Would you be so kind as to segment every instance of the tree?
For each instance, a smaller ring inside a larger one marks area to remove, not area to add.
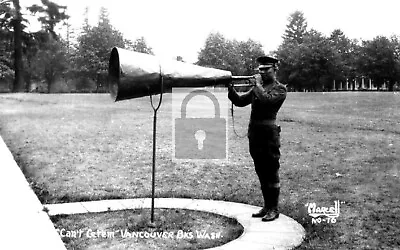
[[[48,0],[41,0],[42,4],[42,6],[37,5],[35,4],[27,8],[33,13],[33,14],[38,15],[38,20],[42,25],[42,29],[49,33],[53,39],[57,39],[58,37],[54,30],[55,26],[62,21],[67,19],[70,17],[64,12],[67,8],[66,6],[62,6]]]
[[[231,71],[233,75],[249,75],[254,74],[254,70],[256,66],[256,62],[255,59],[260,56],[265,55],[261,44],[250,39],[245,42],[226,39],[221,33],[211,33],[206,40],[204,48],[199,52],[197,65],[211,67],[219,69]]]
[[[307,33],[307,23],[305,18],[303,12],[299,11],[296,11],[290,15],[288,19],[289,23],[286,27],[286,29],[284,35],[283,34],[284,43],[294,43],[301,44],[303,41],[304,37]]]
[[[133,46],[133,43],[123,37],[122,33],[115,29],[111,24],[108,17],[108,13],[106,8],[102,7],[100,11],[99,20],[96,26],[92,27],[85,21],[83,28],[83,32],[77,37],[78,43],[74,55],[73,54],[74,67],[73,71],[75,76],[86,80],[82,81],[86,83],[88,78],[96,82],[96,87],[97,91],[103,89],[107,83],[106,79],[108,70],[108,63],[111,50],[114,46],[125,48],[127,44]]]
[[[38,21],[42,23],[42,30],[33,34],[29,49],[28,63],[30,66],[30,74],[29,79],[44,79],[47,85],[47,91],[50,93],[52,85],[56,79],[62,75],[67,68],[66,50],[67,50],[66,44],[56,33],[54,29],[57,24],[69,18],[69,17],[65,12],[67,8],[66,6],[62,6],[48,0],[42,0],[42,6],[34,4],[27,9],[38,17]]]
[[[15,74],[13,90],[15,92],[25,91],[26,89],[25,83],[23,77],[23,60],[22,55],[23,57],[22,48],[22,19],[21,8],[19,2],[19,0],[13,0],[13,3],[15,11],[14,20],[13,18],[12,23],[14,31],[14,66]]]
[[[275,53],[280,60],[279,67],[278,76],[279,80],[283,82],[289,86],[289,88],[296,90],[302,90],[302,83],[306,81],[301,73],[303,69],[303,64],[299,59],[299,55],[301,52],[300,48],[297,44],[288,42],[288,43],[283,42],[278,48]]]
[[[256,59],[261,56],[264,56],[265,54],[261,44],[252,40],[253,39],[248,39],[247,41],[243,42],[239,42],[237,46],[238,46],[237,50],[240,57],[239,65],[240,65],[238,74],[241,75],[252,75],[256,72],[253,71],[257,68],[257,64]]]
[[[13,0],[14,10],[15,8],[15,14],[14,18],[12,22],[14,30],[14,63],[15,77],[14,81],[13,92],[22,92],[26,90],[25,82],[23,78],[24,71],[23,67],[23,63],[22,40],[22,18],[21,9],[20,5],[19,0]]]
[[[395,80],[397,83],[397,88],[400,87],[400,36],[392,36],[392,42],[394,46],[394,52],[396,60],[395,71],[395,77],[394,75]],[[396,83],[394,85],[390,84],[389,86],[389,90],[391,91],[395,90],[394,87],[394,86]]]
[[[129,46],[129,50],[130,49],[137,52],[144,53],[152,55],[154,55],[154,54],[151,47],[148,46],[146,41],[144,37],[139,37],[141,38],[136,39],[133,44],[129,44],[129,41],[124,42]]]
[[[231,46],[228,41],[222,34],[218,33],[212,33],[207,37],[204,48],[199,52],[197,64],[201,66],[214,67],[219,69],[226,70],[230,69],[230,65],[228,63],[228,58],[232,56],[230,55],[232,48],[228,48]]]
[[[2,47],[1,49],[4,54],[0,58],[0,66],[5,73],[1,73],[2,78],[9,76],[10,70],[14,71],[14,79],[12,91],[17,92],[21,92],[25,91],[24,71],[23,66],[23,58],[22,37],[22,33],[24,28],[23,21],[25,21],[22,16],[21,12],[21,8],[19,0],[14,0],[10,1],[4,0],[0,2],[0,17],[1,29],[0,33],[2,37],[1,38],[1,43]],[[12,34],[13,45],[13,49],[8,49],[7,43],[11,37],[10,38],[10,34]],[[8,55],[13,55],[13,64],[12,70],[9,59],[4,57]],[[10,6],[12,1],[13,7]],[[8,52],[13,51],[13,54]]]
[[[275,53],[280,60],[280,65],[278,73],[278,78],[282,81],[289,85],[289,87],[294,89],[299,90],[303,89],[304,85],[308,80],[305,73],[304,62],[300,58],[305,57],[302,55],[304,46],[299,46],[303,43],[304,39],[308,32],[307,29],[307,23],[303,13],[300,11],[296,11],[289,15],[288,19],[288,23],[285,31],[282,37],[283,41]]]
[[[302,53],[299,58],[300,62],[305,66],[303,71],[304,77],[309,80],[303,84],[310,89],[314,91],[326,88],[326,82],[329,77],[330,70],[332,67],[332,63],[334,55],[333,51],[328,39],[319,32],[312,29],[304,38],[303,42],[300,46]]]
[[[350,51],[350,41],[344,34],[340,29],[335,29],[331,34],[330,39],[331,45],[334,50],[334,56],[333,60],[334,60],[333,66],[331,70],[332,76],[335,79],[343,80],[349,75],[350,71],[349,59]]]
[[[314,91],[327,88],[327,84],[332,66],[334,56],[333,51],[328,39],[319,32],[312,29],[302,37],[302,43],[300,44],[296,41],[290,40],[282,43],[276,52],[277,56],[281,60],[280,69],[278,73],[279,78],[288,84],[292,88],[296,90],[301,90],[306,89]]]
[[[8,83],[12,81],[14,74],[12,55],[13,55],[13,42],[12,21],[11,23],[12,17],[12,9],[9,1],[2,1],[0,4],[0,81]]]
[[[345,36],[343,32],[339,29],[335,29],[331,34],[329,38],[330,43],[334,54],[332,60],[331,76],[332,80],[334,79],[343,81],[349,78],[353,78],[361,75],[357,67],[357,60],[359,48],[357,44],[357,40],[351,40]]]
[[[59,38],[58,40],[52,39],[49,40],[44,43],[36,42],[33,46],[37,48],[36,54],[34,51],[34,57],[31,57],[29,63],[30,67],[31,77],[35,80],[39,81],[42,79],[44,79],[46,83],[48,93],[50,93],[54,82],[65,74],[68,68],[67,51],[67,43],[63,40]],[[35,36],[37,37],[41,35],[47,40],[48,34],[42,31],[42,33],[36,33]]]
[[[363,41],[362,44],[360,56],[358,61],[358,65],[361,71],[367,76],[374,80],[375,84],[377,85],[378,89],[382,86],[385,81],[387,81],[389,85],[389,90],[393,90],[393,87],[400,74],[399,69],[399,52],[398,54],[399,43],[397,38],[393,37],[390,39],[382,36],[378,36],[371,41]]]

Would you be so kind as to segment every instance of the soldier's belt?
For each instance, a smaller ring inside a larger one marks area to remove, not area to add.
[[[276,120],[274,119],[271,119],[267,120],[253,120],[249,123],[252,125],[274,125],[276,124]]]

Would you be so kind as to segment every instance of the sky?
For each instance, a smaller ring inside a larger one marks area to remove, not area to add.
[[[134,40],[143,36],[148,44],[152,49],[156,56],[171,59],[181,55],[186,62],[196,63],[199,51],[203,48],[207,37],[211,33],[220,32],[225,38],[243,41],[251,39],[262,44],[266,54],[277,49],[281,42],[290,14],[298,10],[303,12],[309,29],[313,28],[327,36],[335,29],[341,29],[349,39],[370,40],[377,36],[383,36],[400,35],[400,14],[397,0],[383,0],[377,1],[363,0],[336,0],[332,1],[314,0],[216,0],[140,0],[52,0],[54,2],[68,7],[67,13],[70,17],[69,23],[79,31],[83,24],[85,7],[89,6],[89,24],[94,25],[98,22],[99,11],[101,6],[108,8],[110,22],[114,27],[123,33],[125,39]],[[19,0],[23,7],[35,4],[41,4],[40,0]],[[31,19],[31,29],[41,27]]]

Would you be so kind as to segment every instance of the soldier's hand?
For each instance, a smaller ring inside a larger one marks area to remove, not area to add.
[[[228,85],[228,90],[229,92],[233,91],[234,86],[233,88],[234,85],[233,82],[230,82]]]
[[[254,75],[255,81],[256,86],[258,84],[260,84],[261,86],[262,82],[262,78],[260,74],[256,74]]]

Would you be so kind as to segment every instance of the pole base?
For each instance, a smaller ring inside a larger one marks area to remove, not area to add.
[[[154,222],[149,222],[148,225],[149,228],[156,228],[156,223]]]

